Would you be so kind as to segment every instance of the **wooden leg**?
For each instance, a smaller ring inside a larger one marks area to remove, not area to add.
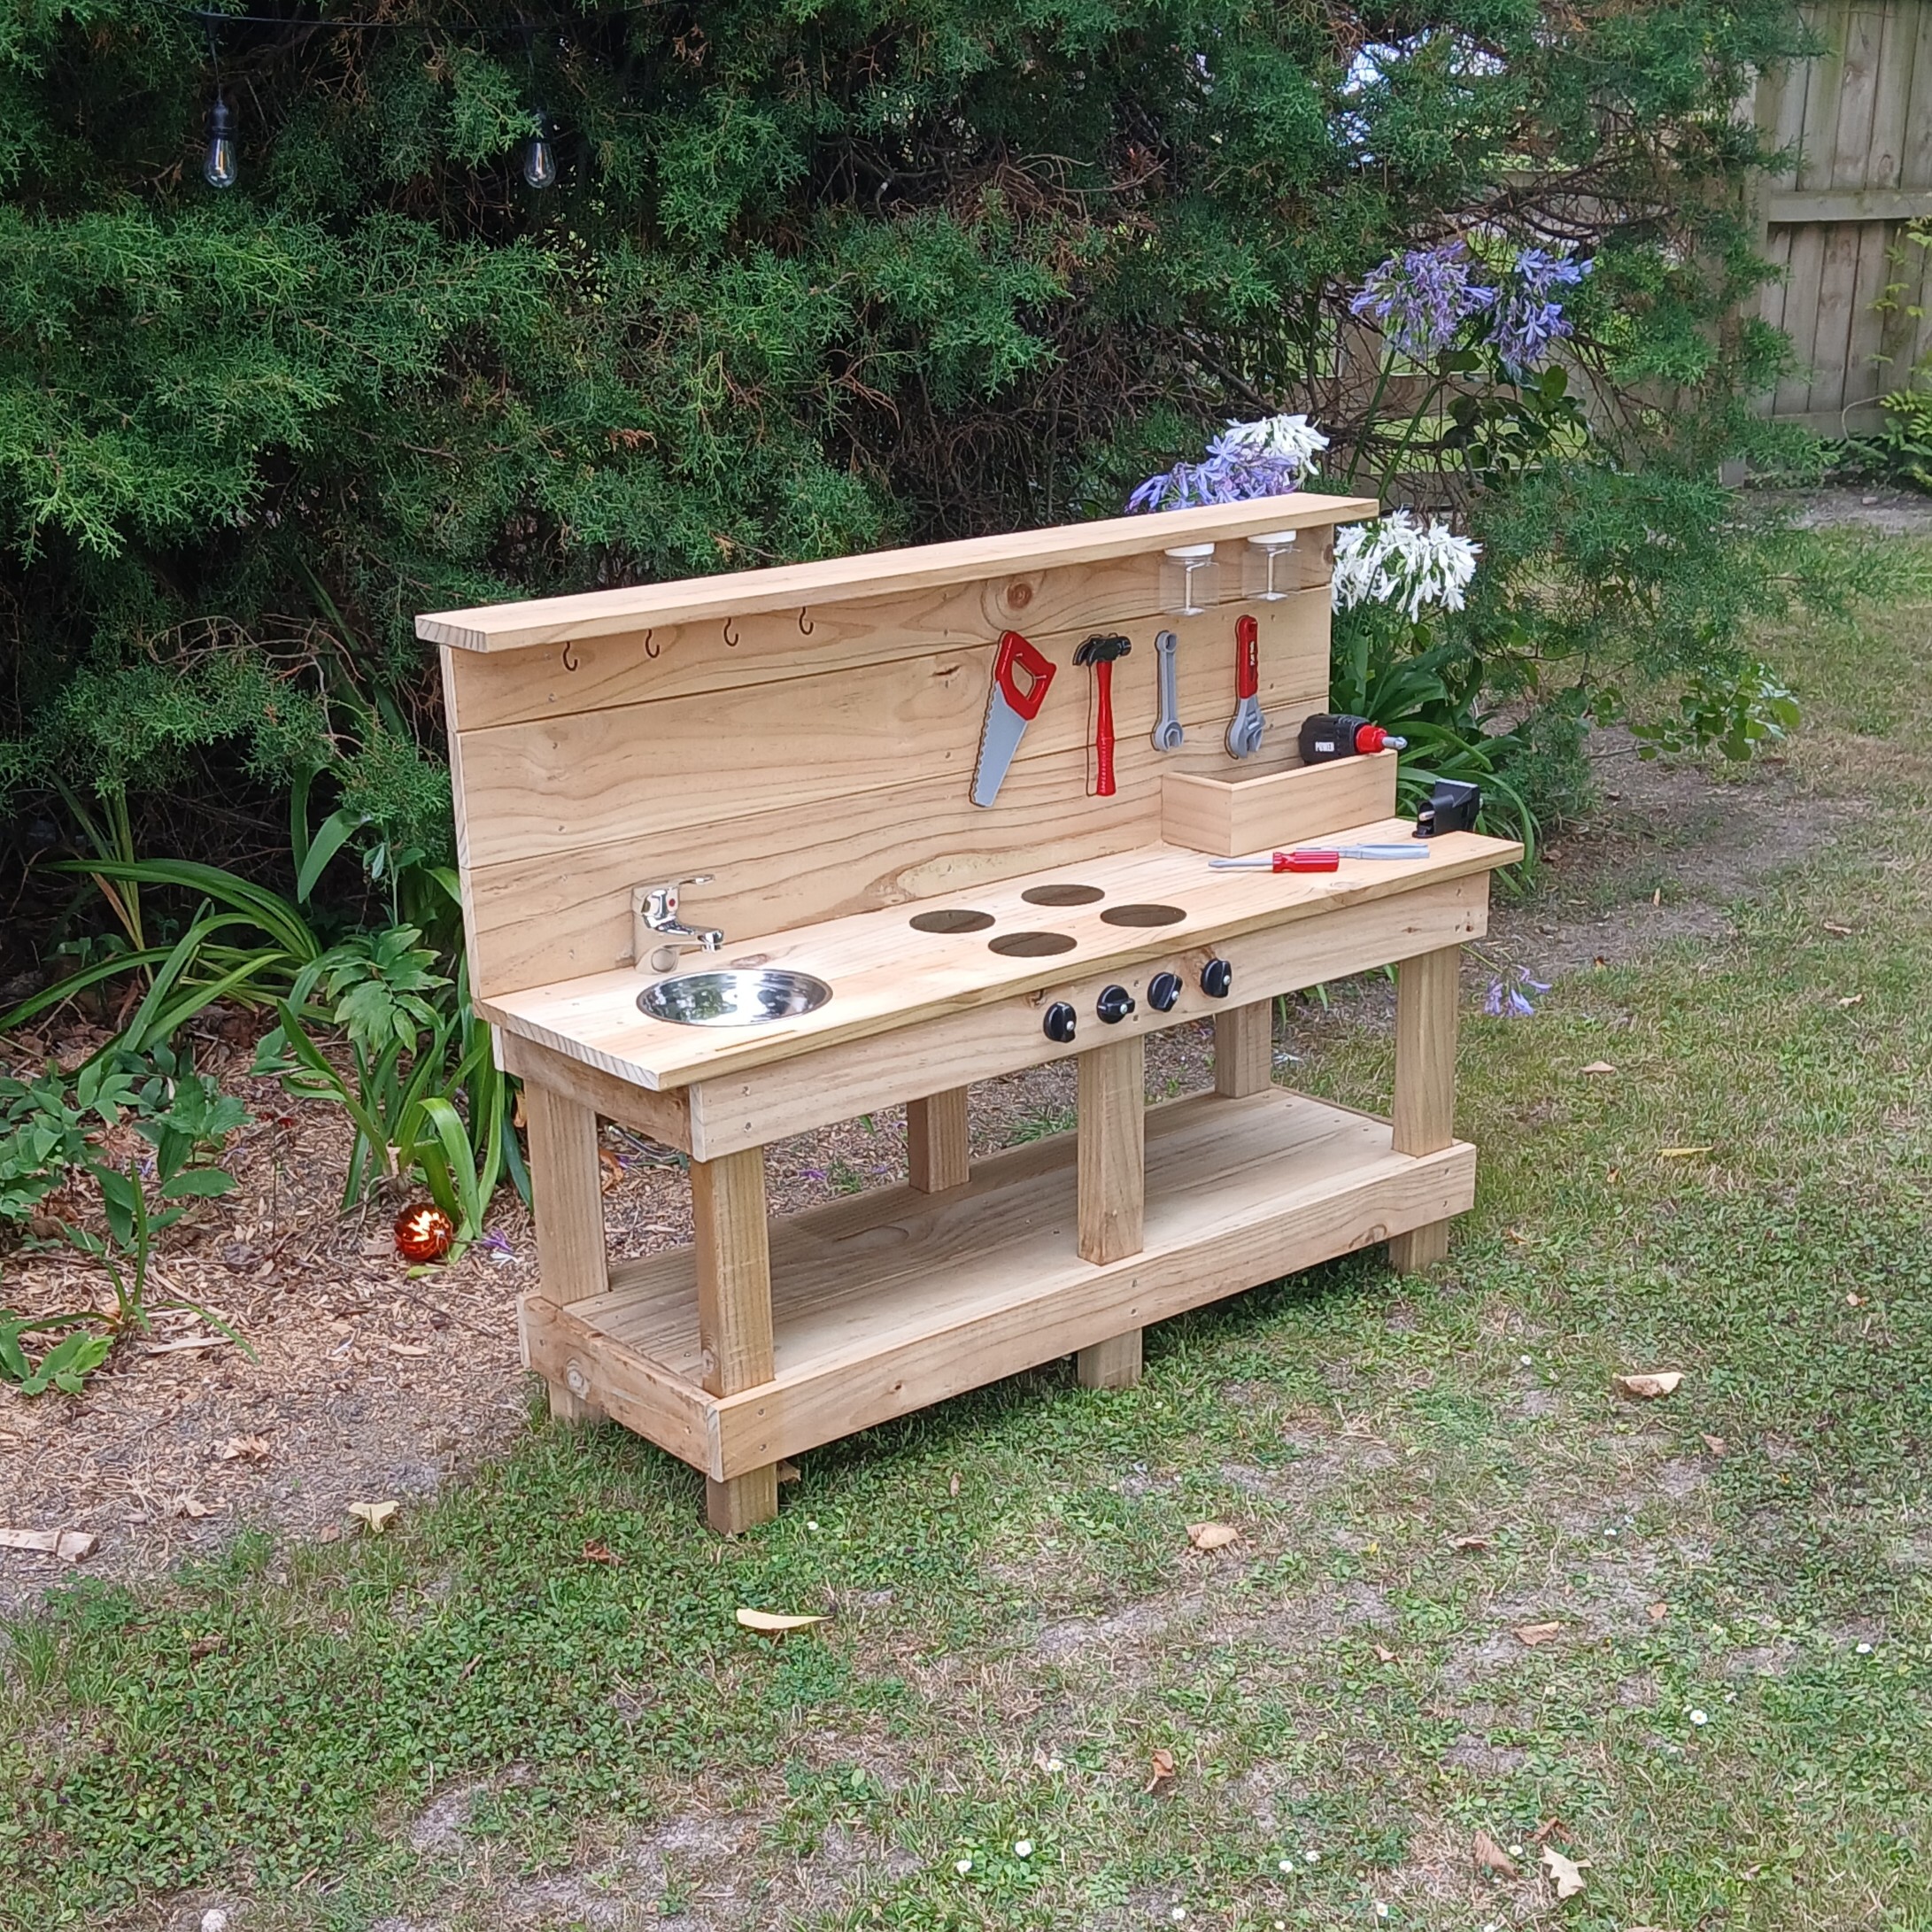
[[[961,1086],[907,1103],[908,1173],[911,1186],[919,1192],[939,1193],[965,1184],[970,1177],[968,1136],[968,1090]]]
[[[1105,1264],[1139,1252],[1144,1244],[1145,1166],[1144,1040],[1138,1034],[1078,1055],[1077,1159],[1078,1252],[1088,1262]],[[1133,1330],[1078,1352],[1078,1367],[1082,1384],[1097,1387],[1123,1387],[1139,1377],[1140,1332]]]
[[[1267,1090],[1272,1084],[1272,1001],[1253,1002],[1216,1013],[1214,1023],[1216,1094],[1224,1097],[1240,1097]]]
[[[1140,1251],[1142,1247],[1145,1192],[1144,1039],[1139,1034],[1081,1054],[1078,1061],[1078,1250],[1083,1259],[1106,1264]]]
[[[1140,1379],[1142,1369],[1142,1330],[1132,1330],[1076,1353],[1077,1378],[1081,1387],[1098,1389],[1119,1389],[1134,1386]]]
[[[1418,1155],[1436,1152],[1452,1142],[1458,1005],[1459,945],[1406,959],[1399,967],[1395,1072],[1392,1140],[1395,1152]],[[1448,1252],[1449,1223],[1441,1221],[1422,1226],[1389,1241],[1389,1259],[1397,1271],[1412,1272],[1441,1260]]]
[[[712,1161],[690,1163],[703,1384],[712,1395],[730,1395],[770,1380],[775,1370],[767,1209],[761,1148],[753,1148]],[[722,1481],[707,1479],[707,1520],[721,1534],[735,1534],[772,1519],[777,1513],[777,1467],[772,1464]]]
[[[601,1179],[596,1116],[590,1109],[528,1078],[522,1090],[538,1260],[545,1297],[567,1305],[607,1292],[607,1258],[601,1200]],[[598,1420],[601,1412],[563,1384],[549,1384],[550,1413],[559,1422],[576,1423]]]

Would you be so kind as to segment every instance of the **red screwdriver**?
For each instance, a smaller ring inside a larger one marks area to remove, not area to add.
[[[1403,860],[1428,856],[1425,846],[1394,844],[1361,844],[1331,847],[1299,848],[1286,852],[1277,851],[1269,855],[1247,858],[1214,858],[1208,861],[1211,868],[1265,869],[1273,872],[1330,872],[1337,869],[1342,858],[1367,860]]]

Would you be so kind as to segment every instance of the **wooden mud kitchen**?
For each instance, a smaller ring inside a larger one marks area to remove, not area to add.
[[[560,1417],[612,1417],[706,1474],[711,1524],[735,1532],[775,1514],[778,1460],[1070,1351],[1088,1387],[1134,1381],[1146,1325],[1378,1241],[1407,1270],[1445,1253],[1449,1219],[1472,1203],[1475,1154],[1452,1134],[1458,947],[1486,931],[1488,874],[1520,848],[1442,822],[1426,837],[1395,814],[1396,753],[1326,722],[1333,526],[1375,515],[1373,502],[1301,494],[421,617],[418,633],[443,649],[471,985],[506,1067],[523,1079],[542,1285],[522,1303],[522,1347]],[[1271,1081],[1271,1005],[1279,994],[1400,962],[1393,1118],[1379,1118],[1288,1093]],[[771,1221],[761,1153],[769,1141],[903,1103],[908,1124],[907,1182]],[[608,1255],[600,1205],[600,1116],[689,1155],[694,1242],[639,1261]],[[969,1082],[1076,1056],[1077,1128],[975,1163],[966,1138]],[[1147,1108],[1142,1061],[1148,1031],[1213,1019],[1214,1091]],[[1324,846],[1275,869],[1273,847]]]

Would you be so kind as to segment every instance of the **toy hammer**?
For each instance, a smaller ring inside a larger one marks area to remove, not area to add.
[[[1074,652],[1073,663],[1091,667],[1094,673],[1097,704],[1095,730],[1096,777],[1095,796],[1109,797],[1115,795],[1115,731],[1111,702],[1111,676],[1113,663],[1131,652],[1131,641],[1123,635],[1095,635],[1088,637]]]

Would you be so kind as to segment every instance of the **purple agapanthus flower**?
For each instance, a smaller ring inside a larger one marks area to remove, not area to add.
[[[1542,993],[1549,990],[1549,984],[1534,980],[1526,968],[1519,967],[1515,970],[1516,984],[1512,985],[1503,976],[1492,980],[1485,996],[1483,1010],[1491,1016],[1532,1016],[1535,1009],[1522,989]]]
[[[1532,248],[1521,249],[1494,309],[1488,337],[1507,373],[1517,381],[1546,360],[1554,343],[1572,334],[1572,327],[1554,290],[1580,283],[1593,265],[1565,255]]]
[[[1146,480],[1130,496],[1126,508],[1131,512],[1223,504],[1291,492],[1329,439],[1301,415],[1280,414],[1248,422],[1231,422],[1209,444],[1204,459],[1198,463],[1182,462]]]
[[[1351,314],[1372,319],[1398,352],[1417,362],[1429,365],[1452,342],[1464,320],[1494,305],[1498,291],[1472,279],[1476,265],[1461,240],[1454,241],[1388,258],[1372,272],[1350,304]]]

